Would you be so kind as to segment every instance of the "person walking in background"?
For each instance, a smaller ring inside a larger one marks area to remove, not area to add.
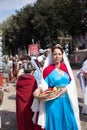
[[[48,87],[52,88],[53,87],[61,87],[62,90],[59,97],[52,100],[46,102],[40,101],[40,108],[36,126],[35,130],[43,130],[41,129],[50,130],[81,130],[80,124],[79,113],[79,109],[78,104],[76,87],[74,77],[68,60],[65,53],[63,52],[63,48],[58,44],[53,47],[46,60],[44,65],[43,76],[41,83],[38,88],[34,91],[34,97],[40,96],[39,95],[41,91],[45,91]],[[35,110],[38,112],[34,105],[35,105],[33,102],[32,107],[32,111],[36,111]]]
[[[38,60],[40,64],[40,69],[42,72],[43,68],[43,67],[46,57],[44,54],[46,52],[42,49],[39,50]]]
[[[82,92],[83,98],[83,104],[82,111],[80,111],[84,114],[87,114],[87,57],[86,59],[83,63],[81,69],[78,71],[77,76],[78,80],[79,79]]]
[[[28,62],[27,67],[28,68],[24,69],[24,73],[19,76],[16,84],[16,110],[17,126],[18,130],[34,130],[34,125],[32,121],[32,118],[34,113],[32,112],[31,107],[34,97],[33,98],[33,93],[37,86],[37,83],[35,77],[33,76],[35,69],[35,68],[30,62],[29,64]]]
[[[17,75],[17,80],[18,78],[18,77],[22,75],[23,74],[25,69],[26,69],[27,64],[27,62],[28,64],[26,56],[25,56],[21,58],[19,62],[19,67]]]
[[[23,74],[25,69],[26,69],[26,64],[28,63],[32,63],[35,67],[34,76],[37,82],[37,84],[40,84],[41,78],[41,73],[40,69],[34,59],[29,55],[25,55],[21,60],[22,63],[21,66],[20,70],[18,71],[17,78],[22,74]],[[25,63],[25,64],[24,65],[24,63]]]
[[[7,92],[11,91],[9,89],[9,85],[10,77],[11,69],[12,65],[10,64],[9,63],[9,58],[8,57],[4,57],[3,62],[3,67],[2,65],[3,69],[3,73],[2,71],[3,75],[3,82],[4,90]]]

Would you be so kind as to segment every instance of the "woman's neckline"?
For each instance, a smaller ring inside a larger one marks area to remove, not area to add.
[[[64,76],[64,71],[59,68],[55,67],[57,68],[55,70],[62,76]]]
[[[60,69],[60,63],[56,65],[55,63],[55,66],[56,68]]]

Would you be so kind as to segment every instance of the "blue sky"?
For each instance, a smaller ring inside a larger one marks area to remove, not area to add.
[[[20,8],[21,8],[28,4],[32,4],[36,2],[38,0],[0,0],[0,23],[1,23],[13,14],[15,14],[15,10],[20,10]]]

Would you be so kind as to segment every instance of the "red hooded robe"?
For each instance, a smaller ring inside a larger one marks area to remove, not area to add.
[[[32,121],[33,114],[34,114],[31,109],[31,107],[33,100],[33,93],[37,86],[36,80],[35,80],[34,76],[26,74],[22,74],[24,75],[21,75],[18,79],[16,86],[16,112],[17,122],[17,126],[18,130],[34,130],[34,125]]]

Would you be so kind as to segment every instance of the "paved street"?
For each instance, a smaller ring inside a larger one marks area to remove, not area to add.
[[[10,92],[4,92],[4,98],[3,103],[0,107],[0,114],[2,118],[2,128],[0,130],[17,130],[16,125],[16,121],[15,106],[15,85],[11,83],[10,86]],[[79,107],[81,112],[81,110],[83,101],[82,99],[82,95],[81,90],[80,88],[78,79],[76,77],[77,70],[72,71],[74,72],[74,74],[76,81],[78,93]],[[87,130],[87,115],[84,115],[80,113],[80,118],[81,122],[82,130]]]
[[[4,96],[3,103],[0,107],[1,107],[0,110],[1,108],[0,113],[1,117],[2,127],[0,130],[17,130],[16,125],[16,119],[15,110],[16,112],[15,105],[15,88],[14,84],[10,84],[9,89],[10,87],[10,92],[4,92]]]
[[[74,70],[74,72],[73,70],[76,82],[78,95],[79,106],[80,110],[80,116],[81,126],[82,130],[87,130],[87,115],[83,114],[81,114],[81,112],[83,101],[81,90],[80,86],[79,81],[76,76],[78,70]]]

